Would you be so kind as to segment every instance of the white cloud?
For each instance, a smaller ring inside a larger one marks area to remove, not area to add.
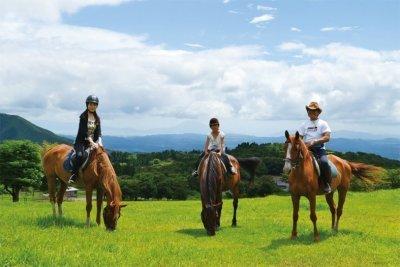
[[[282,51],[288,51],[301,50],[305,48],[306,48],[305,44],[301,43],[291,42],[286,42],[281,44],[277,47]]]
[[[257,10],[266,11],[272,11],[277,10],[277,8],[260,5],[257,5]]]
[[[230,1],[231,0],[223,0],[223,4],[228,4]]]
[[[294,32],[301,32],[301,29],[300,29],[296,27],[291,27],[290,30]]]
[[[324,32],[335,31],[349,31],[356,30],[360,27],[356,26],[346,26],[342,27],[325,27],[320,29],[320,31]]]
[[[120,133],[121,127],[140,127],[136,122],[168,123],[188,118],[206,120],[213,115],[225,120],[304,120],[304,105],[313,99],[319,100],[324,108],[323,116],[332,122],[367,123],[377,128],[381,125],[399,120],[400,68],[400,51],[379,51],[335,43],[314,47],[302,43],[288,42],[278,46],[279,50],[303,58],[296,64],[283,60],[277,61],[265,59],[264,48],[259,46],[234,46],[217,49],[204,49],[192,51],[167,49],[147,44],[145,38],[93,28],[79,27],[69,25],[0,21],[0,112],[18,113],[54,125],[72,124],[75,130],[78,113],[84,108],[84,99],[88,94],[95,93],[100,97],[100,111],[108,132]],[[130,126],[133,120],[136,126]]]
[[[196,43],[185,43],[184,45],[189,47],[196,48],[204,48],[204,46]]]
[[[62,13],[66,13],[71,14],[76,12],[85,7],[95,5],[118,5],[124,2],[133,1],[131,0],[2,0],[0,3],[0,18],[29,20],[33,19],[33,20],[49,22],[56,22],[60,20]]]
[[[267,22],[274,19],[274,16],[269,14],[265,14],[257,17],[255,17],[249,22],[252,24],[256,24],[264,22]]]
[[[233,10],[229,10],[228,12],[232,14],[239,14],[240,12]]]

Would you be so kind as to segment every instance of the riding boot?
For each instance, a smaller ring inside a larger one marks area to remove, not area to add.
[[[73,163],[73,169],[71,173],[71,175],[69,179],[68,184],[72,184],[75,183],[78,178],[78,174],[80,167],[82,164],[83,156],[83,152],[81,151],[76,151],[75,159]]]
[[[195,165],[196,166],[191,175],[193,176],[191,177],[195,177],[198,176],[198,171],[199,165],[201,161],[205,154],[206,153],[202,152],[196,162]]]
[[[320,167],[321,173],[321,178],[324,184],[324,193],[327,194],[331,193],[331,191],[332,191],[330,186],[331,178],[331,172],[329,164],[327,160],[327,159],[326,155],[321,161]]]
[[[232,165],[227,154],[223,153],[221,156],[223,162],[227,170],[227,172],[229,175],[236,174],[236,168],[233,166]]]

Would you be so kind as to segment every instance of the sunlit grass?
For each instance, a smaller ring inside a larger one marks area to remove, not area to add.
[[[289,240],[292,214],[290,196],[271,196],[266,198],[240,199],[238,213],[238,227],[234,228],[230,226],[232,215],[232,200],[224,200],[222,227],[215,237],[207,237],[200,220],[200,200],[172,201],[128,202],[128,206],[123,210],[116,232],[106,232],[104,226],[99,227],[95,226],[95,204],[92,213],[92,227],[85,228],[85,201],[68,202],[64,204],[64,217],[55,219],[51,216],[51,205],[46,201],[24,201],[13,203],[5,197],[0,202],[0,265],[82,266],[109,265],[125,266],[140,265],[277,265],[303,266],[338,265],[354,266],[377,265],[400,265],[400,189],[367,193],[349,193],[340,225],[339,233],[333,233],[330,229],[330,213],[323,197],[318,198],[317,212],[321,241],[314,244],[312,236],[312,227],[308,213],[308,201],[302,199],[298,230],[299,238],[293,241]]]

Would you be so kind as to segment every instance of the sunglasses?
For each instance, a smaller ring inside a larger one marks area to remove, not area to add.
[[[210,127],[215,126],[219,126],[219,124],[217,123],[215,124],[210,124]]]

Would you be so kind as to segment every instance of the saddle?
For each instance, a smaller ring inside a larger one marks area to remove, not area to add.
[[[76,151],[73,149],[71,149],[71,150],[66,157],[66,158],[64,161],[63,166],[66,171],[70,173],[72,173],[73,170],[76,163]],[[84,170],[88,163],[90,156],[91,148],[86,148],[88,149],[84,150],[83,157],[83,164],[80,166],[79,171]]]
[[[329,166],[331,171],[331,177],[332,179],[337,178],[339,174],[336,166],[328,159]],[[312,157],[315,169],[316,169],[319,178],[321,175],[321,174],[319,162],[313,154]]]
[[[219,158],[218,156],[218,161],[223,164],[222,165],[224,170],[225,175],[226,177],[228,172],[227,167],[225,163],[220,156]],[[197,169],[197,173],[199,173],[201,164],[205,158],[205,157],[204,155],[200,162],[200,164],[199,164]],[[217,149],[212,149],[211,148],[210,153],[211,151],[219,153],[218,152],[221,150]]]

